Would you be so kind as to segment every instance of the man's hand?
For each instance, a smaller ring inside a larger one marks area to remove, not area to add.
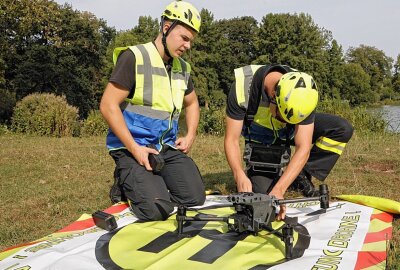
[[[154,154],[158,154],[160,153],[156,150],[148,147],[136,145],[132,150],[130,149],[128,149],[132,154],[138,163],[146,168],[147,169],[145,170],[152,171],[152,169],[149,162],[149,155],[150,153]]]
[[[195,138],[194,137],[186,136],[185,137],[181,137],[176,140],[175,143],[178,149],[184,153],[188,153],[190,150],[193,144]]]
[[[275,196],[278,200],[283,199],[284,199],[284,192],[280,191],[282,190],[276,189],[275,190],[275,186],[268,195]],[[281,206],[280,204],[280,210],[277,216],[277,220],[283,220],[285,218],[286,210],[286,205],[282,204]]]
[[[252,192],[252,184],[249,178],[243,173],[236,179],[236,181],[238,192]]]

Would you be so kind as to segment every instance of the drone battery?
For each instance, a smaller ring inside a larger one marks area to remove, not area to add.
[[[118,227],[117,226],[117,225],[115,217],[111,214],[106,213],[102,211],[96,211],[96,212],[92,214],[93,219],[96,225],[97,226],[105,230],[110,231]]]

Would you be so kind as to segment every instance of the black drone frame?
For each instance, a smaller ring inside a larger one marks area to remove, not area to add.
[[[183,235],[183,229],[184,223],[188,221],[192,222],[201,221],[219,221],[227,223],[229,231],[240,233],[247,232],[257,235],[260,230],[265,230],[278,237],[285,243],[285,258],[290,261],[293,257],[294,227],[288,223],[277,229],[272,228],[271,223],[275,220],[277,207],[283,204],[316,201],[320,201],[320,206],[323,213],[329,208],[329,190],[326,184],[319,185],[319,192],[320,196],[314,197],[280,200],[270,195],[258,193],[239,193],[228,195],[227,200],[232,203],[235,209],[235,213],[225,217],[211,217],[198,216],[190,217],[186,215],[187,207],[179,204],[176,216],[178,226],[177,231],[179,235]],[[230,223],[231,219],[235,222]]]

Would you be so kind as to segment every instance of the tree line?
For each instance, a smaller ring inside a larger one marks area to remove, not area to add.
[[[377,48],[366,45],[351,47],[345,52],[329,30],[319,27],[308,14],[266,14],[260,22],[249,16],[238,17],[229,19],[216,20],[210,10],[201,9],[202,25],[201,30],[190,51],[183,57],[192,65],[194,82],[201,106],[207,110],[220,110],[225,104],[226,96],[234,79],[233,69],[250,64],[282,63],[313,75],[317,82],[322,99],[338,99],[348,101],[351,106],[376,103],[387,99],[400,100],[400,53],[395,60]],[[68,103],[78,108],[81,119],[86,118],[90,111],[97,108],[103,91],[113,68],[112,52],[115,47],[140,44],[153,40],[159,31],[160,19],[147,16],[140,17],[136,26],[129,30],[117,31],[103,20],[90,13],[75,10],[68,4],[60,5],[50,0],[3,0],[0,4],[0,122],[7,123],[11,118],[16,102],[33,93],[51,93],[65,96]]]

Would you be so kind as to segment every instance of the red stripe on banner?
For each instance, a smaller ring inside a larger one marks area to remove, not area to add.
[[[392,237],[393,228],[391,227],[390,227],[378,232],[367,233],[366,238],[365,236],[364,244],[367,243],[377,242],[386,240],[390,240]]]
[[[372,214],[370,220],[377,219],[378,219],[384,222],[391,223],[393,220],[393,215],[389,213],[383,212],[384,213],[376,214]]]
[[[58,231],[56,231],[60,233],[63,232],[67,232],[80,230],[87,229],[94,226],[95,225],[93,219],[91,218],[88,219],[80,221],[77,221],[69,225]]]
[[[357,262],[355,267],[354,270],[360,270],[373,266],[382,262],[386,260],[386,252],[358,252]]]
[[[118,213],[124,210],[130,206],[126,203],[122,204],[114,205],[104,210],[103,211],[107,213],[112,214]]]
[[[94,226],[94,222],[92,218],[87,218],[89,219],[78,221],[76,221],[60,230],[57,232],[67,232],[80,230],[87,229]],[[121,212],[130,206],[127,204],[117,204],[119,205],[114,205],[104,210],[104,212],[111,214],[115,214]]]

